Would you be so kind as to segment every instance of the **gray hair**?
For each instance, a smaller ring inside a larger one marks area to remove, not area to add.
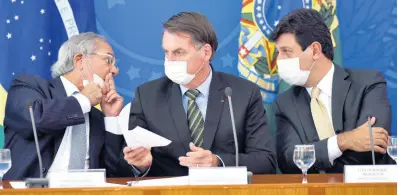
[[[99,35],[92,32],[88,32],[72,36],[71,38],[62,44],[59,50],[58,55],[58,60],[52,65],[51,70],[51,74],[53,78],[58,77],[70,72],[74,69],[74,56],[79,53],[86,54],[93,53],[96,48],[98,39],[106,42],[104,37]]]
[[[163,24],[163,28],[169,32],[172,33],[184,32],[190,35],[194,44],[198,50],[199,45],[208,44],[212,47],[212,55],[210,60],[213,59],[218,46],[218,42],[216,34],[212,26],[208,20],[205,16],[199,13],[195,12],[182,12],[173,16],[169,19]]]

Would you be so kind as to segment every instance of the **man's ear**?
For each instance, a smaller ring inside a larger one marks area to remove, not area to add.
[[[210,45],[211,44],[205,44],[202,48],[204,52],[205,55],[204,58],[205,61],[210,61],[211,58],[213,53],[212,48]]]
[[[311,44],[311,47],[313,51],[313,60],[315,60],[319,59],[322,55],[323,54],[322,51],[322,46],[319,42],[315,42]]]
[[[74,68],[79,69],[77,70],[82,70],[83,68],[83,62],[82,64],[83,58],[83,54],[79,53],[75,55],[73,59]]]

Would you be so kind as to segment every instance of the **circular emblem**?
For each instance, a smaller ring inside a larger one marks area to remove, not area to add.
[[[310,8],[311,4],[311,0],[291,1],[293,0],[255,0],[254,4],[254,8],[253,12],[255,21],[260,29],[267,38],[269,37],[281,18],[286,15],[290,12],[296,9],[303,8]]]

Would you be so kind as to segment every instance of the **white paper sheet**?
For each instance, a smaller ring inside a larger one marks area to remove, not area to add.
[[[119,127],[123,133],[127,132],[129,127],[129,119],[130,115],[131,103],[129,103],[123,108],[118,117]]]
[[[27,187],[25,186],[25,182],[21,181],[17,181],[15,182],[10,182],[10,186],[11,184],[12,188],[17,189],[26,189]],[[112,183],[103,183],[93,186],[88,186],[91,187],[127,187],[127,185],[116,184]],[[81,187],[80,185],[79,187]]]
[[[180,186],[189,185],[189,180],[188,176],[183,176],[181,177],[176,177],[160,179],[159,179],[139,180],[138,182],[134,181],[127,182],[132,186],[141,186],[139,187],[146,186]]]
[[[141,127],[138,126],[132,130],[127,131],[123,131],[123,134],[125,139],[128,146],[133,148],[143,147],[147,148],[156,147],[160,147],[170,145],[171,141],[165,138],[147,130]]]
[[[17,189],[25,189],[26,188],[25,183],[26,182],[20,182],[16,181],[14,182],[9,182],[12,188]]]

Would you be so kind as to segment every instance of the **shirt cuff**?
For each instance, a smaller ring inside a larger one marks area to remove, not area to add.
[[[334,160],[341,156],[342,154],[342,153],[338,145],[337,140],[337,135],[330,137],[327,142],[328,154],[329,160],[331,164],[332,166],[334,161]]]
[[[104,117],[105,126],[105,130],[110,133],[117,135],[122,135],[122,133],[119,127],[119,123],[117,122],[119,122],[117,117]]]
[[[139,176],[141,177],[145,177],[148,173],[151,167],[147,168],[147,169],[143,175],[141,176],[140,176],[141,174],[141,173],[136,167],[132,166],[133,170],[133,175],[134,173],[135,177]]]
[[[76,98],[80,105],[82,110],[83,114],[85,114],[91,111],[91,104],[88,98],[82,94],[80,93],[76,93],[73,95],[72,96]]]
[[[220,156],[216,155],[215,156],[219,159],[221,163],[220,167],[222,164],[222,167],[225,167],[225,165],[223,161]]]

